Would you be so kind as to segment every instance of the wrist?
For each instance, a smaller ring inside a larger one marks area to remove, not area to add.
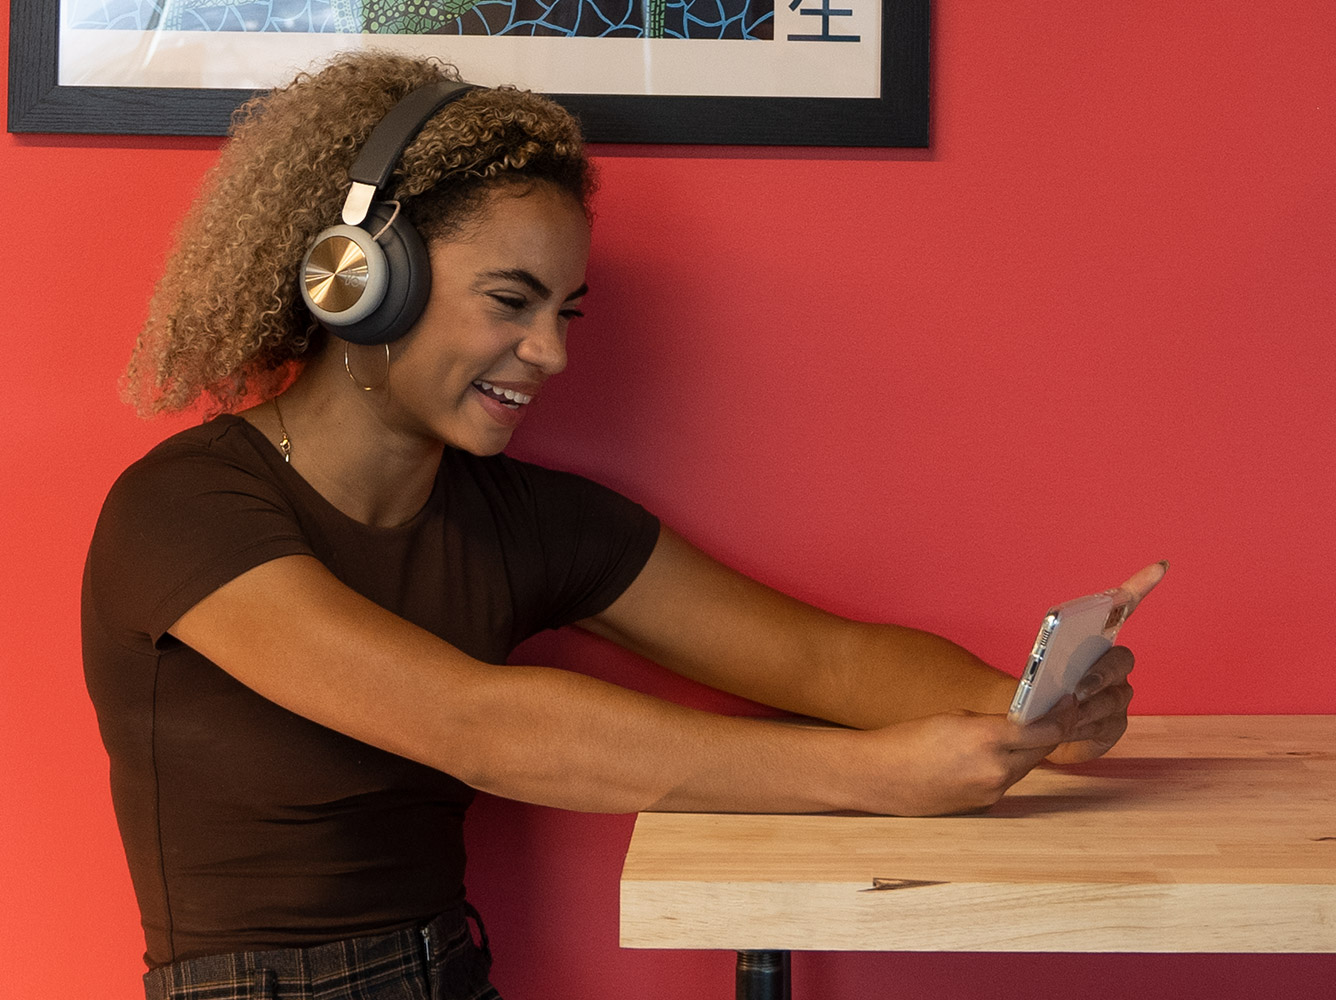
[[[830,766],[826,770],[822,788],[823,798],[828,800],[822,807],[822,811],[886,812],[881,800],[888,784],[894,784],[894,776],[887,773],[886,762],[887,732],[884,728],[879,730],[845,729],[831,729],[825,735],[823,758]]]

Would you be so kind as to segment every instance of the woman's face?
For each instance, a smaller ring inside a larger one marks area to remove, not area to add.
[[[590,234],[584,211],[576,198],[549,183],[493,189],[481,214],[456,237],[430,245],[432,288],[423,316],[393,348],[386,421],[481,456],[501,452],[546,380],[564,369],[566,331],[584,296]]]

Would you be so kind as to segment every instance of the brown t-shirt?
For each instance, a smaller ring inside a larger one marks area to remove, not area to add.
[[[166,632],[184,612],[228,580],[263,562],[291,554],[313,555],[353,589],[482,661],[502,665],[516,644],[537,632],[586,618],[606,608],[636,578],[657,541],[658,521],[639,506],[590,481],[499,456],[486,459],[447,449],[428,504],[408,524],[393,528],[368,527],[341,514],[309,486],[247,421],[229,415],[173,436],[125,472],[108,495],[91,544],[83,585],[83,647],[86,678],[110,760],[112,796],[145,929],[149,966],[207,954],[312,944],[386,931],[431,918],[463,897],[462,819],[474,792],[450,776],[336,733],[265,700]]]

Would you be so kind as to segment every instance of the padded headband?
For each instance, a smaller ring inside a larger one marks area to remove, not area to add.
[[[450,80],[418,88],[397,103],[375,127],[348,172],[352,184],[342,211],[343,222],[348,225],[358,225],[365,219],[372,202],[387,183],[403,152],[424,126],[442,108],[478,87]]]

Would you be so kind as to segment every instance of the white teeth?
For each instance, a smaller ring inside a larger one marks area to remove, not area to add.
[[[474,384],[484,391],[492,395],[499,400],[518,405],[528,404],[532,400],[533,396],[513,390],[498,388],[489,382],[482,380],[478,380]]]

